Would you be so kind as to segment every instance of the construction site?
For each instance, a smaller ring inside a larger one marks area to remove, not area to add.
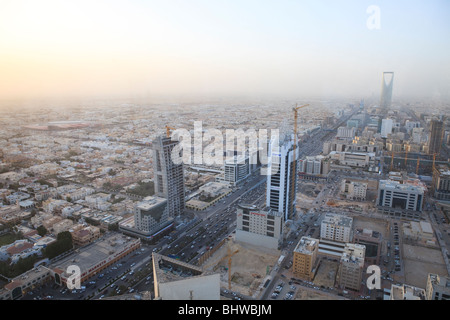
[[[201,267],[206,271],[220,272],[221,288],[236,292],[246,296],[255,296],[259,294],[259,290],[265,277],[272,269],[276,265],[279,258],[279,251],[258,247],[243,243],[237,243],[231,238],[207,260]]]

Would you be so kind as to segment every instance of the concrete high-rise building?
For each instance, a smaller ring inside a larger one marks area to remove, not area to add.
[[[151,234],[156,232],[165,227],[169,224],[171,220],[168,216],[167,204],[167,200],[163,198],[150,196],[145,198],[141,201],[135,205],[134,211],[134,215],[135,227],[140,231],[145,234]]]
[[[155,189],[155,194],[159,197],[167,198],[167,204],[169,217],[172,218],[178,216],[183,213],[185,206],[184,172],[182,163],[177,164],[172,161],[172,149],[180,142],[176,141],[172,141],[170,137],[159,136],[152,142],[153,150],[154,181]]]
[[[443,133],[443,121],[441,121],[433,119],[430,124],[430,132],[429,139],[428,154],[432,154],[436,153],[438,155],[440,152],[441,147],[442,143]]]
[[[348,243],[345,247],[340,261],[339,272],[339,286],[343,289],[348,289],[357,291],[361,290],[362,274],[364,266],[365,252],[365,246],[363,245]]]
[[[321,223],[321,229],[320,233],[321,239],[339,242],[346,243],[352,241],[352,232],[353,218],[347,216],[329,213],[327,213]]]
[[[432,189],[433,195],[436,199],[440,200],[449,201],[450,199],[450,166],[447,164],[436,165],[433,173],[432,184]]]
[[[388,108],[391,106],[392,98],[393,84],[394,76],[394,72],[383,72],[382,83],[381,96],[380,103],[380,107],[384,109]],[[386,75],[391,75],[391,79],[387,84],[387,79]]]
[[[238,155],[240,156],[235,156],[231,159],[227,159],[224,164],[224,181],[228,182],[233,185],[239,182],[248,177],[251,173],[251,166],[249,162],[249,156]]]
[[[314,275],[316,266],[317,268],[317,258],[319,246],[319,240],[314,238],[306,237],[302,237],[295,248],[293,252],[293,272],[295,277],[309,281],[313,279]]]
[[[294,144],[291,135],[286,135],[282,140],[281,138],[277,147],[272,140],[269,146],[267,186],[266,205],[276,211],[283,213],[285,221],[291,218],[295,213],[295,201],[297,176],[294,172],[293,149]],[[298,161],[299,152],[296,152],[296,157]],[[293,180],[292,175],[294,175]]]
[[[381,137],[383,138],[387,138],[389,134],[393,133],[392,132],[393,126],[393,120],[391,119],[382,119],[381,128]]]

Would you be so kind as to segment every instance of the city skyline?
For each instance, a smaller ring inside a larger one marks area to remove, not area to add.
[[[326,1],[318,3],[311,1],[282,1],[275,4],[269,1],[229,1],[222,3],[215,1],[95,1],[16,1],[2,1],[0,15],[0,49],[1,85],[0,100],[19,99],[101,97],[150,97],[162,95],[213,97],[244,96],[314,97],[380,96],[379,76],[386,71],[394,71],[396,75],[394,100],[399,97],[430,98],[440,101],[448,99],[450,65],[446,53],[450,48],[447,35],[450,25],[446,16],[450,8],[449,2],[437,0],[425,3],[418,1],[376,1]]]
[[[184,315],[275,315],[288,309],[257,306],[263,301],[293,300],[295,309],[299,300],[450,300],[450,80],[449,1],[325,0],[226,0],[0,0],[0,300],[187,300],[177,308],[163,306],[168,317]],[[192,300],[216,300],[223,308],[189,306]]]

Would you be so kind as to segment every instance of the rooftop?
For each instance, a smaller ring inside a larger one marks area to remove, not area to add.
[[[302,237],[298,243],[294,250],[294,252],[305,254],[311,254],[318,248],[319,240],[314,238],[306,237]]]
[[[149,197],[145,197],[141,202],[137,203],[137,208],[141,209],[139,210],[147,211],[154,207],[162,204],[168,201],[167,200],[167,199],[155,196],[147,196]]]
[[[193,277],[209,275],[214,273],[209,271],[204,271],[203,268],[194,265],[172,258],[160,254],[154,253],[152,254],[154,267],[155,279],[160,283],[171,282]]]
[[[351,227],[353,222],[353,218],[351,217],[346,216],[332,213],[327,213],[322,221],[322,223],[333,224],[346,227]]]
[[[67,270],[68,266],[75,264],[80,267],[82,273],[93,267],[98,263],[123,250],[129,245],[138,240],[118,233],[113,233],[107,234],[101,239],[85,247],[81,248],[74,253],[63,259],[56,262],[49,267],[53,269]]]

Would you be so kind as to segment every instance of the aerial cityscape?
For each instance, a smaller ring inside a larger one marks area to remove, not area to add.
[[[440,1],[402,3],[338,1],[327,7],[306,1],[227,3],[196,1],[98,1],[17,1],[5,1],[0,21],[0,67],[5,68],[0,77],[0,300],[194,300],[239,301],[248,303],[307,300],[450,300],[450,61],[441,51],[449,52],[450,40],[440,37],[450,30],[448,3]],[[416,14],[436,24],[407,31],[399,26],[417,18]],[[292,15],[294,11],[307,19],[311,34],[287,31],[305,26]],[[403,5],[409,6],[410,16],[398,17]],[[190,314],[188,304],[178,314]],[[258,315],[272,310],[261,308]],[[408,46],[418,41],[420,48]]]

